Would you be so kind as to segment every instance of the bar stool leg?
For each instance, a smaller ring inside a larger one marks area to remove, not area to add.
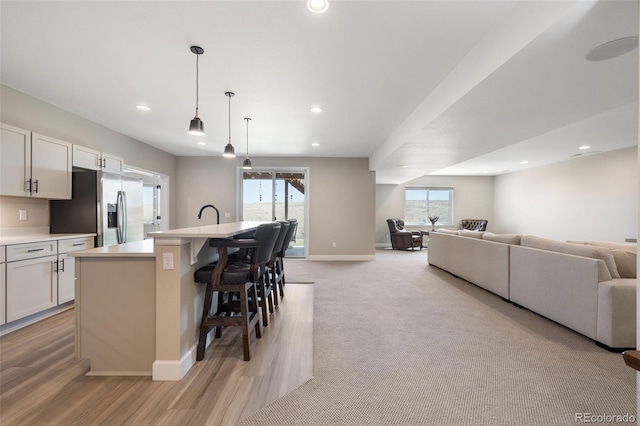
[[[203,306],[203,311],[202,318],[200,326],[196,360],[201,361],[204,357],[206,343],[206,340],[209,329],[209,325],[207,324],[211,307],[212,299],[212,294],[213,292],[211,283],[206,283],[205,298]]]
[[[244,361],[249,361],[251,358],[250,350],[249,327],[251,320],[251,313],[249,309],[248,295],[247,286],[240,294],[240,302],[241,314],[243,319],[241,329],[242,327],[242,334],[244,357]],[[252,284],[249,288],[253,288]]]

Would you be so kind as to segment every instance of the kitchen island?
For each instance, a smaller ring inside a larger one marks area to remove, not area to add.
[[[180,380],[195,363],[198,329],[201,318],[205,285],[193,282],[194,271],[217,259],[217,248],[209,246],[208,241],[213,238],[228,238],[254,230],[263,222],[235,222],[223,224],[178,229],[149,233],[153,240],[98,248],[73,253],[79,259],[77,273],[77,287],[79,306],[77,314],[77,350],[79,356],[91,358],[91,375],[151,375],[154,380]]]

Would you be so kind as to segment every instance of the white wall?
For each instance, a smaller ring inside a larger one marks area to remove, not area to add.
[[[494,213],[496,232],[530,234],[559,240],[576,239],[601,240],[622,242],[627,238],[637,238],[638,228],[638,161],[637,146],[598,155],[583,156],[569,161],[495,177],[495,204]]]
[[[453,221],[455,225],[449,227],[456,227],[460,220],[465,218],[476,219],[488,219],[488,230],[492,230],[494,217],[493,212],[494,200],[493,187],[494,177],[433,176],[424,176],[400,185],[381,184],[376,186],[376,244],[381,245],[390,245],[390,239],[386,219],[395,217],[404,218],[405,187],[452,187],[454,191],[453,196]],[[408,229],[431,229],[431,224],[423,226],[407,226]]]
[[[123,157],[126,164],[146,170],[154,171],[169,176],[171,182],[175,179],[176,158],[170,154],[116,132],[112,130],[6,86],[0,84],[0,122],[38,133]],[[33,200],[26,198],[0,197],[0,227],[45,226],[49,224],[47,200]],[[27,208],[34,213],[32,220],[17,222],[13,219],[18,216],[18,209]],[[174,223],[175,211],[170,211],[170,224]]]
[[[256,157],[251,159],[255,167],[309,167],[309,172],[306,195],[309,202],[308,235],[309,258],[328,258],[357,259],[375,256],[375,174],[368,170],[368,160],[363,158],[276,158]],[[221,157],[179,157],[177,161],[177,184],[174,188],[177,207],[178,227],[187,227],[215,223],[215,212],[208,209],[201,220],[197,220],[197,213],[203,205],[214,204],[221,212],[221,223],[236,221],[237,215],[237,174],[242,158],[231,160]],[[226,219],[223,213],[230,213],[230,218]],[[331,246],[336,241],[336,247]]]

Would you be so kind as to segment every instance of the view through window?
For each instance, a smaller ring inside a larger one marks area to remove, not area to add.
[[[242,171],[242,221],[263,221],[297,219],[298,223],[297,231],[290,244],[290,248],[287,252],[287,256],[304,256],[305,240],[305,173],[296,171],[258,170],[254,169],[250,171]]]
[[[452,211],[453,188],[405,188],[405,217],[404,219],[407,224],[430,224],[429,216],[435,216],[440,217],[435,224],[442,225],[451,225],[453,216]]]

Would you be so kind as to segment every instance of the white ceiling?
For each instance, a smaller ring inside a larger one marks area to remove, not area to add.
[[[328,11],[321,15],[309,13],[303,1],[62,1],[40,2],[3,0],[0,4],[1,44],[1,83],[173,154],[182,156],[221,155],[228,138],[228,90],[237,94],[231,100],[231,134],[240,162],[246,150],[246,117],[250,117],[249,148],[255,166],[261,156],[368,157],[378,183],[400,183],[427,174],[466,175],[494,175],[569,159],[586,143],[593,153],[637,145],[638,50],[607,61],[589,62],[584,57],[591,48],[621,37],[638,36],[638,0],[564,1],[357,1],[333,0]],[[206,49],[199,59],[200,81],[200,116],[205,123],[206,137],[199,138],[186,133],[195,111],[195,57],[189,46],[198,45]],[[150,105],[151,111],[143,113],[134,107],[139,103]],[[317,105],[324,109],[319,115],[308,110]]]

